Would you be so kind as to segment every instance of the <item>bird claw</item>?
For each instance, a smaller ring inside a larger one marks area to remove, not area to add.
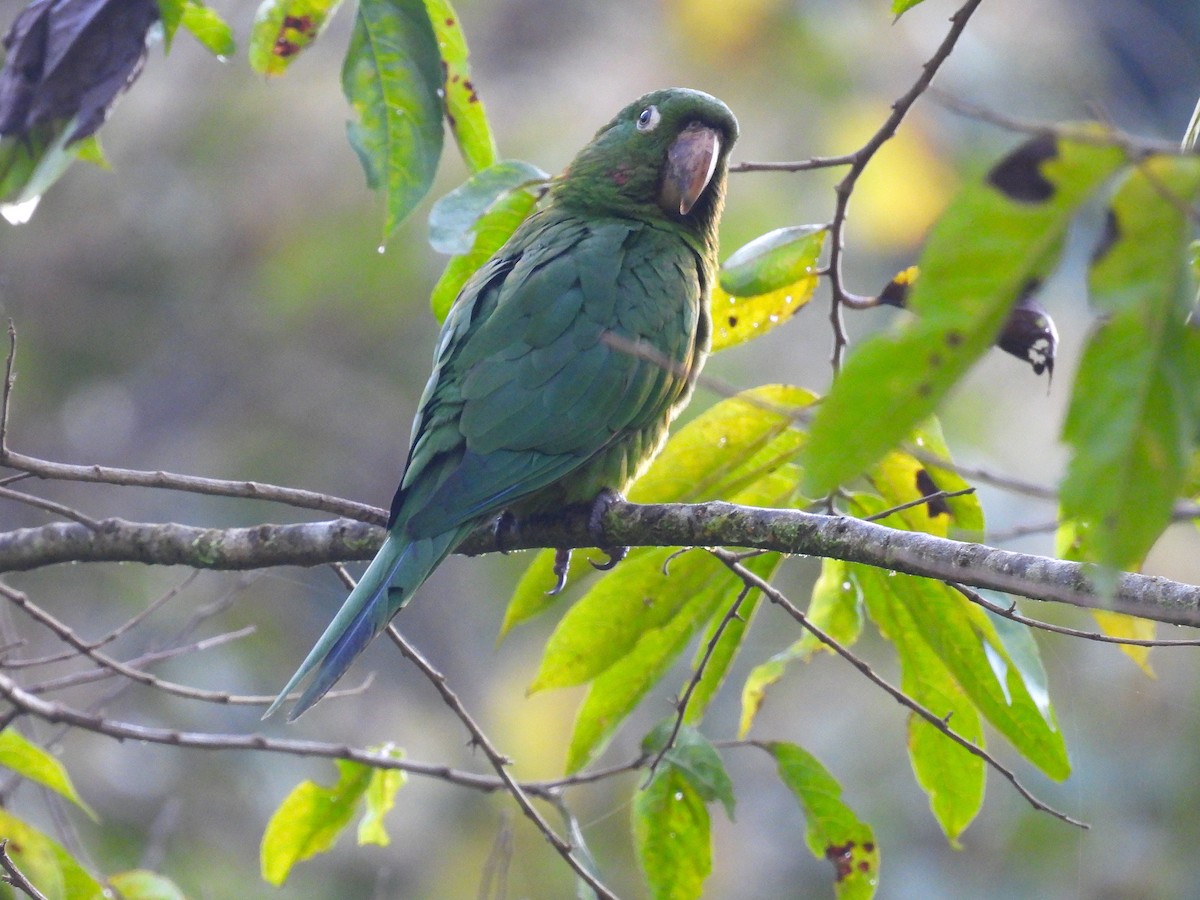
[[[600,571],[607,571],[612,569],[628,555],[629,547],[622,546],[620,547],[603,547],[599,549],[609,557],[605,562],[598,562],[594,560],[588,560],[594,568]]]
[[[571,555],[571,549],[560,549],[555,550],[555,558],[552,570],[557,577],[556,584],[545,593],[549,596],[555,596],[562,592],[566,585]]]
[[[604,516],[613,505],[624,502],[623,496],[618,492],[610,488],[603,488],[597,495],[593,503],[588,520],[588,529],[593,538],[596,538],[599,549],[608,556],[608,560],[602,563],[589,560],[593,567],[601,571],[609,571],[626,557],[629,551],[628,546],[605,546],[603,541],[604,533],[602,522]]]

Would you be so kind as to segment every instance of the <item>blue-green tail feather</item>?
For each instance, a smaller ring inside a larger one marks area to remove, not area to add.
[[[315,669],[315,674],[288,715],[288,722],[293,721],[322,698],[345,673],[355,659],[403,606],[434,569],[462,538],[459,531],[412,541],[392,532],[339,611],[303,662],[264,715],[268,718],[281,706],[291,692]]]

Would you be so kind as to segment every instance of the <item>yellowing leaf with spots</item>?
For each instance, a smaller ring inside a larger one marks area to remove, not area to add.
[[[791,317],[811,299],[817,284],[817,270],[827,231],[823,225],[782,227],[759,237],[735,251],[722,266],[718,285],[714,287],[712,298],[713,335],[712,350],[716,351],[740,344],[766,333]]]

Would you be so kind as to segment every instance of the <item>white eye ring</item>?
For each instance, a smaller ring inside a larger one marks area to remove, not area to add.
[[[636,121],[636,127],[639,132],[648,132],[654,130],[657,126],[661,118],[661,114],[656,106],[652,105],[642,110]]]

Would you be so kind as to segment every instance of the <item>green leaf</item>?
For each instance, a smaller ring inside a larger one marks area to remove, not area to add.
[[[734,820],[735,800],[732,783],[719,753],[709,740],[694,728],[686,725],[681,725],[671,748],[663,754],[660,765],[672,765],[687,778],[706,802],[721,801],[730,820]],[[661,722],[643,739],[642,748],[646,754],[657,754],[665,744],[675,724],[675,718],[671,717]]]
[[[1014,658],[989,615],[946,584],[899,573],[883,573],[869,567],[855,566],[853,570],[861,585],[868,614],[898,646],[912,633],[918,635],[944,664],[968,698],[1023,756],[1058,781],[1070,774],[1070,766],[1040,666],[1035,670],[1028,661]],[[852,502],[865,514],[875,513],[882,504],[877,498],[856,496]],[[1032,643],[1024,649],[1036,654]]]
[[[892,0],[892,5],[891,9],[893,14],[898,17],[908,10],[923,2],[923,0]]]
[[[406,773],[398,769],[374,769],[364,794],[366,805],[366,812],[360,821],[357,834],[357,841],[360,846],[370,843],[386,847],[391,842],[383,823],[383,817],[394,807],[396,794],[406,781]],[[388,749],[388,754],[394,758],[402,758],[402,752]]]
[[[774,384],[757,387],[715,404],[673,435],[649,469],[630,487],[629,500],[640,503],[695,502],[712,499],[728,499],[733,492],[793,459],[803,439],[803,434],[794,428],[798,417],[817,397],[805,389],[787,385]]]
[[[712,298],[713,336],[712,351],[716,352],[763,335],[795,314],[811,299],[818,281],[816,272],[827,232],[824,226],[796,226],[773,231],[745,245],[727,259],[720,272],[720,284],[714,288]]]
[[[429,215],[430,245],[440,253],[461,255],[471,252],[479,219],[504,195],[513,190],[537,187],[550,176],[532,164],[517,160],[505,160],[478,171],[457,188],[448,193],[433,204]]]
[[[856,641],[862,629],[861,600],[858,586],[850,579],[847,562],[827,558],[822,561],[822,572],[815,583],[806,615],[811,622],[843,645],[847,647]],[[739,739],[746,736],[765,699],[767,689],[782,678],[787,667],[793,660],[807,661],[813,653],[822,649],[833,652],[806,630],[802,637],[789,647],[752,669],[742,689]]]
[[[474,241],[469,252],[451,258],[431,293],[431,307],[439,323],[444,320],[466,282],[479,268],[498,251],[533,210],[538,200],[538,193],[523,188],[502,194],[476,223]]]
[[[185,894],[174,882],[162,875],[151,871],[138,869],[116,873],[108,879],[109,883],[119,894],[121,900],[186,900]]]
[[[721,266],[719,273],[719,284],[726,293],[735,297],[747,297],[766,293],[786,287],[811,274],[823,246],[827,228],[822,224],[779,228],[758,237],[732,253]]]
[[[706,618],[722,614],[742,586],[723,565],[720,571],[713,571],[711,580],[684,604],[681,609],[662,626],[642,632],[631,650],[594,678],[578,711],[568,748],[565,772],[576,772],[599,754],[620,725],[653,686],[658,683]],[[698,696],[699,688],[689,704],[688,722],[696,721],[724,672],[714,668],[706,695]],[[776,553],[747,559],[746,567],[764,577],[769,577],[781,559]],[[710,559],[706,554],[694,553],[674,560],[671,571],[693,556]],[[691,563],[705,571],[710,571],[706,563]],[[729,663],[720,660],[709,663],[715,668]],[[743,602],[744,610],[752,597]]]
[[[538,671],[528,692],[581,684],[601,674],[616,662],[630,653],[644,634],[663,628],[714,579],[719,578],[724,567],[712,557],[701,552],[691,553],[686,565],[680,558],[664,575],[665,562],[676,551],[672,548],[647,548],[633,552],[594,586],[591,591],[567,612],[549,639]]]
[[[982,747],[986,744],[980,713],[956,680],[952,672],[925,639],[907,606],[892,592],[891,577],[876,569],[854,565],[849,568],[849,575],[862,592],[872,619],[881,632],[896,648],[901,670],[901,688],[908,696],[935,715],[944,719],[953,731],[968,741]],[[908,724],[908,750],[915,778],[929,798],[931,811],[950,842],[957,847],[959,837],[982,808],[987,773],[984,761],[941,733],[922,717],[910,713]]]
[[[806,841],[815,858],[828,860],[835,866],[835,895],[842,900],[865,900],[873,896],[879,877],[880,855],[873,831],[841,798],[842,787],[815,757],[793,743],[775,742],[763,746],[775,757],[780,778],[796,797],[806,817]]]
[[[704,882],[712,870],[710,821],[704,799],[688,777],[673,765],[665,765],[660,767],[646,787],[635,794],[632,806],[632,827],[638,859],[655,900],[690,900],[701,896]]]
[[[5,810],[0,808],[0,839],[8,839],[7,853],[19,870],[49,900],[100,900],[107,896],[102,885],[56,841]]]
[[[264,833],[260,852],[261,872],[264,880],[277,887],[283,884],[296,863],[328,850],[353,818],[359,802],[371,783],[374,770],[367,765],[343,760],[334,760],[340,775],[338,780],[332,787],[325,787],[308,780],[301,782],[284,800],[271,818]]]
[[[97,815],[79,796],[66,770],[57,759],[9,727],[0,732],[0,765],[59,794],[76,805],[95,821],[99,821]]]
[[[184,10],[187,0],[156,0],[163,28],[165,49],[169,52],[175,33],[182,19]]]
[[[237,51],[231,28],[216,11],[200,3],[188,1],[184,7],[180,24],[204,47],[218,57],[227,58]]]
[[[281,75],[300,54],[315,41],[341,3],[341,0],[264,0],[257,9],[251,31],[248,52],[249,63],[256,72],[268,76]]]
[[[701,721],[712,699],[720,689],[741,646],[761,599],[760,593],[752,592],[741,602],[735,617],[726,621],[728,603],[718,606],[702,635],[693,657],[692,668],[693,672],[704,662],[704,669],[690,697],[683,720],[689,724],[696,724]],[[778,554],[764,554],[763,570],[757,573],[769,582],[783,557]],[[718,638],[716,633],[722,622],[724,626]],[[715,638],[716,642],[709,653],[709,648]],[[758,565],[750,567],[752,571],[758,569]]]
[[[497,162],[498,152],[486,115],[470,73],[466,40],[456,12],[448,0],[425,0],[429,17],[437,37],[444,71],[444,107],[447,120],[463,158],[473,173],[485,169]]]
[[[1019,294],[1034,280],[1042,278],[1054,262],[1066,228],[1077,208],[1125,162],[1124,152],[1112,146],[1041,137],[1021,147],[994,167],[986,180],[964,187],[935,226],[920,261],[921,277],[915,283],[909,305],[915,316],[899,330],[874,336],[852,352],[812,422],[809,443],[802,458],[808,495],[820,496],[860,474],[928,417],[965,372],[994,342]]]
[[[400,223],[429,190],[440,158],[443,138],[442,111],[439,93],[442,83],[441,62],[436,39],[422,0],[360,0],[342,72],[343,91],[359,119],[348,124],[348,137],[361,161],[369,186],[385,191],[384,241],[388,239]]]
[[[1111,315],[1091,335],[1078,370],[1062,437],[1074,449],[1061,490],[1062,515],[1080,525],[1074,544],[1075,558],[1118,569],[1136,568],[1169,522],[1174,501],[1183,493],[1200,420],[1196,387],[1200,380],[1200,335],[1185,322],[1191,297],[1187,271],[1187,246],[1192,233],[1188,206],[1200,193],[1200,159],[1155,157],[1144,161],[1130,174],[1114,198],[1109,217],[1109,239],[1091,270],[1090,285],[1094,304]]]

